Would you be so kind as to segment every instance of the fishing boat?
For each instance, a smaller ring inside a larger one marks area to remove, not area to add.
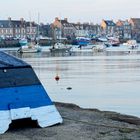
[[[70,52],[72,47],[70,46],[65,45],[62,43],[55,43],[53,47],[51,49],[50,47],[50,52],[51,52],[54,53],[52,52],[57,53],[65,53]]]

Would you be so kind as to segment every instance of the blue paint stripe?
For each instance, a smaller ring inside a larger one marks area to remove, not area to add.
[[[51,105],[53,104],[47,93],[41,84],[37,85],[27,86],[16,87],[4,88],[0,88],[0,110],[4,110],[15,109],[25,107],[36,108],[38,107]]]

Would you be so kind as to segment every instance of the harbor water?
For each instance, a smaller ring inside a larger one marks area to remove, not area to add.
[[[33,53],[19,54],[14,50],[9,51],[5,51],[22,59],[31,64],[42,83],[53,101],[63,102],[68,103],[73,103],[78,105],[84,108],[95,108],[106,111],[113,111],[121,113],[126,114],[132,115],[140,117],[140,92],[139,94],[140,86],[140,54],[132,53],[117,53],[113,54],[105,52],[103,53],[94,53],[91,51],[82,51],[72,52],[72,55],[66,54],[50,54],[47,50],[39,53]],[[57,82],[55,78],[58,75],[60,79]]]

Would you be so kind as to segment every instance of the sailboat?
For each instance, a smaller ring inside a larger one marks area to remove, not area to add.
[[[60,26],[60,30],[59,43],[58,41],[50,48],[50,52],[55,53],[65,53],[70,52],[70,51],[72,47],[73,46],[69,46],[62,43],[62,23]],[[60,22],[61,24],[61,20],[60,18]]]
[[[35,41],[31,40],[32,41],[26,44],[21,46],[18,50],[19,53],[36,53],[41,52],[42,49],[41,48],[38,42],[39,30],[39,13],[38,16],[38,20],[37,33],[37,44]],[[31,21],[30,23],[30,36],[31,34]]]

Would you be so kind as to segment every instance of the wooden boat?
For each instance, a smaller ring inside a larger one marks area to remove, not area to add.
[[[2,134],[8,130],[10,122],[11,124],[13,119],[14,120],[15,120],[27,118],[31,118],[31,120],[36,120],[39,126],[41,127],[45,127],[54,125],[60,123],[62,123],[62,119],[60,115],[55,106],[47,94],[43,86],[39,80],[31,66],[25,62],[21,60],[7,54],[3,52],[0,52],[0,105],[0,134]]]

